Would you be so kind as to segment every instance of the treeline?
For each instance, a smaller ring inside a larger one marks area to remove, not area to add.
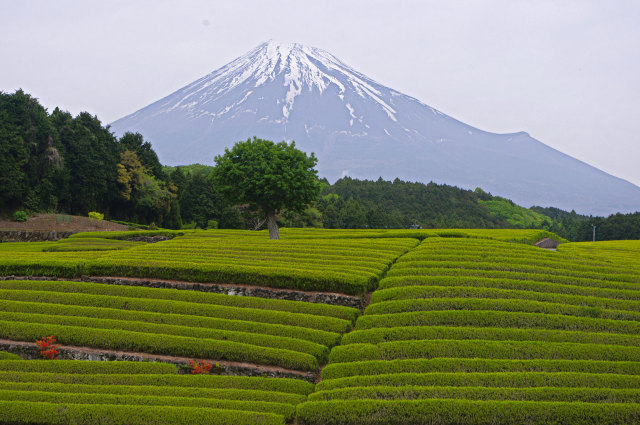
[[[138,134],[129,133],[118,139],[96,117],[84,112],[75,117],[57,108],[50,114],[32,97],[19,90],[12,94],[0,93],[0,202],[0,212],[7,214],[19,209],[31,212],[63,212],[76,215],[85,215],[92,210],[102,212],[109,218],[161,225],[174,228],[181,226],[176,187],[169,184],[156,155],[149,144]]]
[[[104,213],[106,219],[177,229],[184,227],[258,229],[264,225],[264,219],[242,205],[227,205],[214,184],[210,166],[196,164],[182,167],[163,167],[151,146],[140,134],[127,133],[119,139],[94,116],[84,112],[74,116],[57,108],[50,114],[32,97],[19,90],[12,94],[0,93],[0,214],[7,216],[18,210],[86,215],[90,210]],[[640,213],[602,217],[589,217],[555,208],[534,207],[527,209],[478,189],[472,191],[446,185],[383,180],[371,181],[345,177],[332,184],[323,179],[320,197],[301,214],[282,212],[278,218],[279,224],[286,227],[371,228],[535,228],[549,230],[573,241],[592,240],[592,224],[597,225],[596,240],[619,239],[640,239]]]

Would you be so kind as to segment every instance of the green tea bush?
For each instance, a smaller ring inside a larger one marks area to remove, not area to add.
[[[161,313],[149,311],[135,311],[107,308],[31,302],[0,300],[0,317],[10,321],[12,313],[37,314],[44,318],[48,317],[61,323],[63,317],[76,316],[108,320],[120,320],[201,328],[206,328],[280,336],[309,341],[329,347],[336,345],[341,337],[339,333],[325,331],[290,325],[284,325],[275,323],[253,322],[248,320],[238,320],[181,314]]]
[[[407,425],[438,424],[500,425],[505,424],[557,424],[590,425],[595,423],[606,425],[633,424],[640,421],[640,411],[637,404],[545,402],[505,401],[479,401],[426,399],[428,400],[336,400],[322,402],[308,402],[300,404],[297,408],[298,422],[305,425],[374,424],[378,425],[403,423]]]
[[[188,407],[158,406],[116,405],[102,404],[98,405],[69,403],[60,404],[43,402],[13,401],[0,401],[0,423],[39,424],[48,425],[53,423],[58,424],[91,425],[105,423],[135,425],[178,425],[186,423],[193,425],[210,425],[214,420],[216,424],[243,425],[252,425],[258,423],[266,425],[284,425],[284,416],[268,413],[246,412],[232,410]]]
[[[611,361],[577,360],[537,359],[480,359],[458,358],[435,358],[431,359],[406,359],[367,361],[360,361],[345,363],[332,363],[322,369],[322,380],[328,380],[361,375],[376,375],[400,373],[461,372],[469,373],[474,372],[574,372],[631,375],[640,375],[640,361]]]

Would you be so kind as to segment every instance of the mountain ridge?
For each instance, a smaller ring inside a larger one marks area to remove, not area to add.
[[[496,134],[484,131],[457,120],[414,98],[382,85],[350,67],[326,51],[296,43],[285,44],[269,40],[220,68],[150,105],[112,123],[112,130],[119,134],[129,131],[139,132],[152,143],[162,162],[171,165],[208,161],[238,141],[254,136],[275,140],[295,140],[298,147],[307,152],[314,152],[319,159],[318,173],[332,181],[347,175],[359,179],[398,178],[403,180],[444,183],[472,189],[477,187],[511,199],[521,205],[544,205],[591,214],[605,214],[640,210],[640,188],[547,146],[523,132]]]

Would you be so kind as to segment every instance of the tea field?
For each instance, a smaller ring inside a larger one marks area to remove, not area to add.
[[[59,424],[216,424],[220,423],[377,424],[626,424],[640,423],[640,242],[561,243],[556,252],[531,246],[539,239],[558,236],[537,230],[354,230],[282,229],[280,241],[270,241],[264,232],[204,231],[99,232],[79,234],[58,242],[0,243],[0,348],[0,372],[0,423]],[[55,334],[59,360],[41,360],[34,341]],[[363,310],[327,302],[340,297],[361,300]],[[231,288],[225,293],[206,292],[193,283]],[[242,288],[258,288],[264,296],[240,296]],[[104,277],[118,280],[118,285],[99,281]],[[193,364],[209,365],[204,374]],[[100,358],[120,361],[68,360]]]

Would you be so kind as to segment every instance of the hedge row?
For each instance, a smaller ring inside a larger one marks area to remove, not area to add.
[[[404,276],[467,276],[539,281],[568,284],[591,286],[618,289],[636,290],[640,289],[639,283],[612,280],[610,276],[590,274],[586,274],[582,276],[557,274],[525,272],[486,269],[456,268],[433,266],[435,267],[413,268],[397,268],[393,267],[387,272],[387,276],[391,277]]]
[[[305,395],[310,394],[314,389],[314,385],[308,382],[299,379],[212,375],[185,375],[163,374],[74,374],[4,371],[0,371],[0,382],[80,384],[85,385],[101,385],[152,386],[227,389],[272,391]]]
[[[350,321],[331,317],[310,315],[269,310],[202,304],[179,301],[96,295],[87,294],[24,290],[6,290],[0,289],[0,298],[7,300],[28,302],[35,301],[46,303],[109,308],[125,310],[150,311],[160,313],[180,314],[221,318],[228,319],[281,324],[304,327],[340,333],[348,331],[352,326]]]
[[[443,387],[431,386],[427,387],[413,386],[394,387],[384,386],[375,386],[371,387],[353,387],[312,393],[309,397],[309,401],[348,400],[370,399],[385,400],[438,399],[498,400],[529,401],[562,401],[600,403],[637,403],[640,398],[640,389],[577,388],[553,387],[505,388],[470,387]]]
[[[288,267],[275,268],[267,267],[255,267],[243,265],[227,266],[218,266],[214,264],[193,264],[181,262],[156,262],[147,259],[142,265],[139,260],[130,260],[124,259],[114,263],[107,259],[100,262],[100,258],[90,261],[79,262],[77,258],[67,259],[37,258],[4,259],[0,265],[0,275],[43,275],[67,278],[78,277],[82,275],[102,275],[180,280],[198,282],[218,282],[314,291],[336,292],[354,295],[359,295],[373,289],[378,279],[378,274],[371,273],[367,276],[356,276],[346,273],[292,270]],[[53,253],[59,255],[63,253]]]
[[[94,405],[130,405],[142,407],[147,406],[176,406],[232,410],[238,411],[271,413],[283,416],[287,422],[291,421],[295,413],[295,407],[290,404],[260,401],[221,400],[201,398],[166,396],[150,396],[106,394],[60,393],[37,391],[17,391],[0,389],[0,401],[44,402],[58,404],[64,404],[68,403]]]
[[[453,261],[420,261],[422,262],[398,263],[394,265],[395,272],[406,271],[410,272],[415,269],[442,268],[465,269],[478,269],[488,271],[495,271],[522,272],[534,274],[549,274],[554,275],[592,278],[622,282],[636,283],[640,283],[640,275],[619,273],[605,267],[589,266],[581,266],[574,263],[570,264],[570,268],[565,267],[563,268],[547,267],[535,265],[530,265],[526,262],[519,263],[509,262],[475,262]]]
[[[507,264],[511,266],[533,266],[542,268],[561,269],[570,266],[572,270],[585,271],[599,273],[622,274],[629,274],[632,270],[617,265],[607,264],[603,262],[579,260],[573,257],[563,255],[547,256],[535,252],[518,252],[502,250],[494,250],[487,252],[468,251],[467,249],[449,251],[445,253],[436,251],[431,252],[419,251],[412,252],[399,258],[396,264],[400,267],[421,267],[424,263],[428,266],[435,262],[448,264],[455,263],[474,268],[478,264]]]
[[[496,340],[562,342],[589,344],[600,344],[630,346],[640,347],[640,336],[605,333],[598,333],[574,331],[564,331],[537,329],[520,329],[489,327],[475,327],[417,326],[415,327],[378,328],[359,331],[354,331],[344,335],[341,342],[343,346],[348,344],[363,343],[377,344],[394,341],[423,340]]]
[[[187,423],[191,425],[208,425],[212,424],[223,425],[252,425],[258,423],[265,425],[284,425],[285,421],[283,416],[270,413],[245,412],[232,410],[186,407],[124,405],[92,405],[71,403],[59,404],[41,402],[13,401],[0,401],[0,423],[13,424],[37,424],[50,425],[54,424],[93,425],[101,424],[152,425],[181,425]]]
[[[322,345],[330,347],[338,343],[340,338],[339,333],[306,328],[296,326],[208,317],[187,315],[125,310],[116,309],[33,302],[10,301],[0,300],[0,311],[6,312],[29,313],[46,315],[51,317],[58,316],[77,316],[90,318],[123,320],[181,326],[217,329],[280,336],[310,341]]]
[[[0,288],[16,290],[30,290],[73,293],[80,293],[97,295],[120,296],[135,298],[160,299],[180,301],[196,303],[281,311],[311,315],[335,317],[346,320],[354,321],[359,314],[359,309],[325,304],[262,298],[256,297],[242,297],[203,292],[174,289],[164,289],[135,286],[110,285],[98,283],[84,282],[17,280],[8,280],[0,282]]]
[[[159,334],[151,334],[121,330],[101,329],[40,323],[15,322],[0,320],[0,338],[4,338],[19,341],[33,341],[45,335],[54,334],[60,344],[104,349],[129,351],[194,358],[248,362],[265,365],[272,365],[290,369],[306,371],[315,371],[318,367],[318,362],[316,358],[308,354],[282,349],[256,346],[237,342]]]
[[[480,387],[506,387],[510,388],[529,387],[566,387],[615,388],[627,388],[640,389],[640,376],[635,375],[565,372],[508,372],[486,373],[477,372],[471,373],[448,373],[437,372],[420,374],[414,373],[402,373],[347,377],[320,381],[316,386],[316,391],[325,391],[338,388],[353,387],[394,386],[439,386]]]
[[[512,312],[524,312],[567,315],[581,317],[594,317],[615,320],[640,321],[640,312],[635,311],[602,309],[594,307],[578,306],[559,303],[513,299],[461,298],[437,298],[433,299],[416,299],[387,301],[369,305],[365,311],[366,315],[386,314],[436,310],[488,310]]]
[[[44,391],[56,393],[80,393],[103,394],[160,396],[170,395],[176,397],[191,397],[224,400],[267,401],[280,403],[299,404],[307,399],[306,395],[272,391],[237,389],[198,388],[148,385],[133,386],[129,385],[97,385],[54,383],[24,382],[16,382],[0,381],[3,389],[19,391]]]
[[[556,359],[579,360],[583,359],[621,361],[634,361],[640,358],[640,347],[598,344],[588,344],[527,341],[450,340],[397,341],[378,344],[353,344],[335,347],[331,352],[330,359],[331,363],[371,360],[391,360],[395,359],[448,357],[467,358],[524,359]]]
[[[372,297],[371,304],[394,301],[399,302],[412,299],[447,298],[476,298],[499,299],[513,299],[564,304],[585,307],[618,310],[624,310],[640,312],[640,301],[613,299],[591,296],[570,295],[553,293],[544,293],[527,290],[499,289],[482,287],[450,286],[419,286],[421,287],[399,288],[397,289],[413,289],[409,291],[393,291],[400,297],[392,298],[383,291],[376,291]],[[384,292],[382,295],[375,295],[379,292]]]
[[[235,267],[249,263],[254,270],[264,270],[269,271],[274,269],[287,270],[291,272],[330,273],[337,276],[352,277],[367,277],[372,274],[378,276],[388,269],[388,264],[392,261],[384,262],[378,261],[370,265],[358,263],[353,263],[343,260],[339,262],[333,261],[322,263],[322,261],[314,261],[312,256],[306,262],[292,257],[275,258],[263,257],[257,262],[255,257],[261,254],[255,254],[244,259],[226,258],[219,258],[207,252],[197,255],[190,251],[166,253],[158,252],[139,252],[132,250],[128,250],[120,257],[114,257],[114,254],[84,264],[88,265],[121,264],[125,263],[129,264],[133,262],[144,263],[151,261],[156,264],[165,265],[172,265],[176,263],[185,263],[194,268],[209,266],[218,268]]]
[[[254,267],[280,267],[285,266],[291,269],[314,270],[327,270],[357,274],[364,274],[368,272],[378,273],[386,270],[388,266],[398,254],[377,256],[366,260],[352,261],[347,253],[337,258],[333,256],[326,259],[324,254],[310,254],[303,256],[288,255],[284,256],[274,256],[251,252],[244,256],[234,256],[227,253],[218,255],[210,250],[196,251],[186,249],[183,251],[177,251],[156,250],[145,252],[141,252],[137,250],[130,250],[125,253],[108,255],[108,259],[113,262],[118,262],[122,259],[146,260],[150,258],[157,262],[177,262],[182,258],[187,259],[189,263],[224,265],[232,266],[241,263],[251,262]]]
[[[154,362],[132,362],[128,361],[106,362],[90,362],[78,360],[67,360],[54,362],[45,360],[34,360],[26,361],[18,360],[14,361],[10,360],[5,360],[0,362],[0,371],[14,371],[31,372],[54,373],[101,374],[177,374],[178,371],[175,365],[166,363]]]
[[[0,351],[0,360],[4,361],[21,360],[21,357],[15,354],[4,351]]]
[[[610,299],[629,300],[640,301],[640,294],[637,290],[619,289],[613,289],[580,285],[510,279],[478,277],[452,276],[406,276],[404,277],[387,277],[380,282],[379,289],[373,293],[372,302],[380,302],[395,299],[424,298],[424,289],[432,286],[449,287],[467,287],[490,288],[510,290],[531,291],[536,292],[574,295],[588,297],[596,297]]]
[[[327,365],[322,371],[322,379],[327,380],[362,375],[376,375],[398,373],[467,372],[561,372],[601,373],[630,375],[640,375],[640,361],[627,362],[623,361],[567,360],[543,359],[522,360],[502,359],[434,358],[432,359],[400,359],[388,361],[361,361],[346,363],[336,363]]]
[[[394,314],[372,315],[364,315],[356,323],[355,330],[385,327],[418,326],[465,326],[490,327],[532,328],[587,331],[588,332],[603,332],[636,335],[640,334],[640,323],[636,321],[627,321],[548,314],[521,312],[491,311],[480,310],[451,310],[447,311],[423,311]]]
[[[121,320],[99,319],[71,316],[54,316],[46,314],[20,313],[10,312],[12,313],[0,312],[0,320],[16,322],[51,324],[86,328],[105,329],[139,332],[147,334],[170,335],[235,342],[263,347],[278,348],[312,355],[321,362],[325,360],[330,350],[325,346],[308,341],[285,337],[224,330],[159,324]]]
[[[306,402],[297,407],[297,423],[310,425],[373,424],[379,425],[388,424],[471,424],[475,425],[526,424],[530,425],[539,424],[607,425],[634,424],[640,422],[640,404],[611,404],[551,402],[440,400],[429,399],[424,400],[337,400],[322,402]]]

